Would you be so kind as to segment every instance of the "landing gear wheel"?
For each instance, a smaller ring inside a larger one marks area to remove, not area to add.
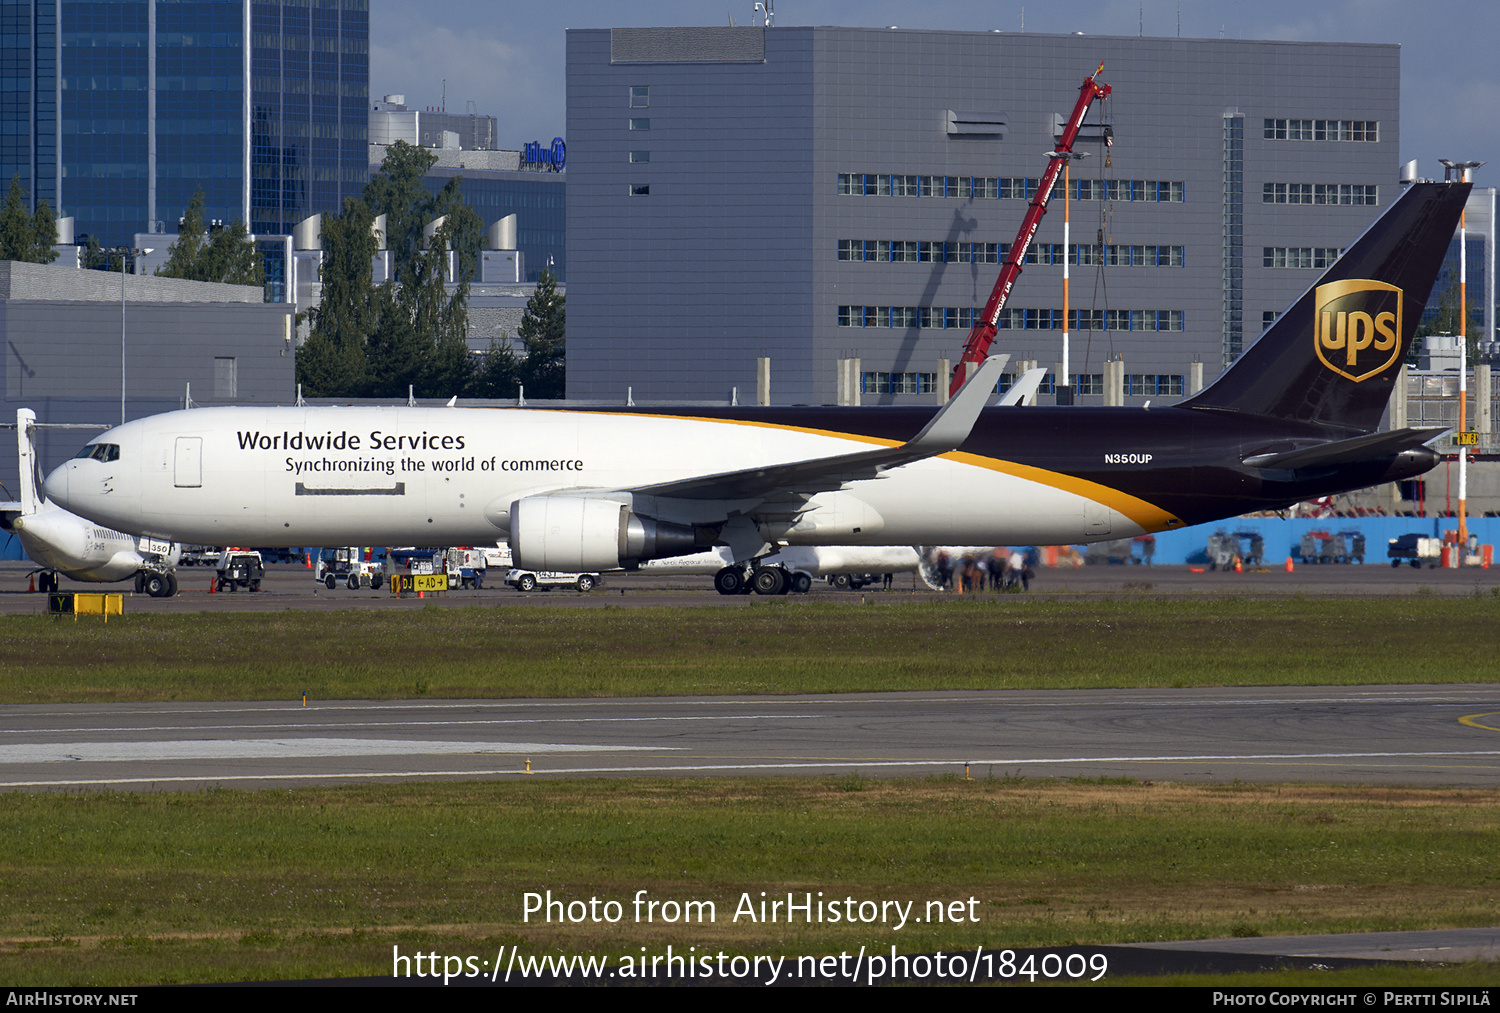
[[[152,597],[160,598],[169,596],[169,585],[165,575],[157,573],[150,573],[144,577],[144,591]]]
[[[734,567],[725,567],[716,573],[714,580],[714,586],[720,595],[732,595],[741,593],[745,590],[746,584],[742,572]]]
[[[785,593],[787,586],[787,573],[778,567],[759,567],[753,572],[751,580],[754,591],[762,595],[779,595]]]
[[[178,592],[178,581],[174,573],[169,572],[165,575],[168,583],[168,591],[166,597],[175,597]]]
[[[348,589],[356,591],[360,589],[360,577],[356,574],[350,574],[347,579],[347,585]]]
[[[809,574],[802,572],[797,572],[792,575],[790,582],[790,590],[795,593],[800,594],[806,594],[811,590],[812,584],[812,579]]]
[[[840,574],[833,577],[831,583],[834,588],[842,591],[851,590],[852,586],[851,578],[845,574]]]
[[[325,587],[329,590],[335,590],[337,586],[337,582],[336,577],[332,574],[328,574],[324,579]]]
[[[518,579],[517,585],[518,589],[523,592],[530,592],[536,589],[537,583],[535,577],[527,573]]]

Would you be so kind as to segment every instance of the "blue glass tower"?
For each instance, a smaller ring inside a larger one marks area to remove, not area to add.
[[[206,194],[206,218],[245,221],[258,234],[283,234],[309,212],[338,210],[345,195],[360,193],[367,177],[368,0],[0,0],[0,174],[19,173],[33,199],[48,197],[59,214],[75,216],[75,229],[106,246],[129,242],[135,232],[173,231],[197,188]]]
[[[0,2],[0,171],[4,176],[3,186],[16,174],[29,194],[49,197],[56,208],[58,122],[57,101],[59,86],[56,70],[56,55],[58,46],[56,4]]]

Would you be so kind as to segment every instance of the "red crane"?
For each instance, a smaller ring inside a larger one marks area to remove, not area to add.
[[[1102,62],[1093,75],[1084,80],[1077,102],[1050,157],[1047,169],[1029,200],[1028,209],[981,315],[972,328],[950,385],[950,395],[955,394],[969,373],[966,364],[983,362],[996,335],[998,317],[1022,268],[1022,264],[1044,215],[1055,183],[1069,157],[1085,116],[1094,100],[1111,95],[1111,86],[1097,83],[1095,79],[1103,70]]]

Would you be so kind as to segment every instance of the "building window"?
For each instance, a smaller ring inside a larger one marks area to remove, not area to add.
[[[1326,269],[1336,261],[1342,252],[1339,248],[1297,248],[1267,247],[1263,250],[1263,268],[1285,268]]]
[[[1184,389],[1183,376],[1162,374],[1127,374],[1124,378],[1124,394],[1131,396],[1182,396]]]
[[[1075,374],[1073,378],[1074,382],[1074,392],[1078,395],[1103,395],[1103,373],[1097,374]]]
[[[631,184],[629,189],[630,196],[647,196],[651,193],[649,184]]]
[[[1263,204],[1345,205],[1374,206],[1378,204],[1378,189],[1377,185],[1341,184],[1263,183]]]
[[[1362,142],[1379,142],[1379,121],[1345,120],[1286,119],[1266,118],[1264,122],[1263,139],[1278,140]]]
[[[628,159],[629,163],[647,163],[651,162],[649,150],[638,150],[636,151],[630,151]]]
[[[649,107],[649,86],[632,86],[630,89],[630,108],[644,108]]]
[[[936,390],[936,373],[909,372],[905,373],[895,373],[868,371],[862,374],[861,392],[868,394],[933,394]]]
[[[632,131],[646,131],[651,129],[651,120],[648,118],[631,118],[629,121],[629,129]]]
[[[233,399],[237,397],[237,361],[235,357],[216,357],[214,361],[215,399]]]

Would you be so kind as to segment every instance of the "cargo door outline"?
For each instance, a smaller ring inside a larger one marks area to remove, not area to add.
[[[174,485],[178,488],[202,488],[202,437],[177,437],[175,443],[175,458]]]

